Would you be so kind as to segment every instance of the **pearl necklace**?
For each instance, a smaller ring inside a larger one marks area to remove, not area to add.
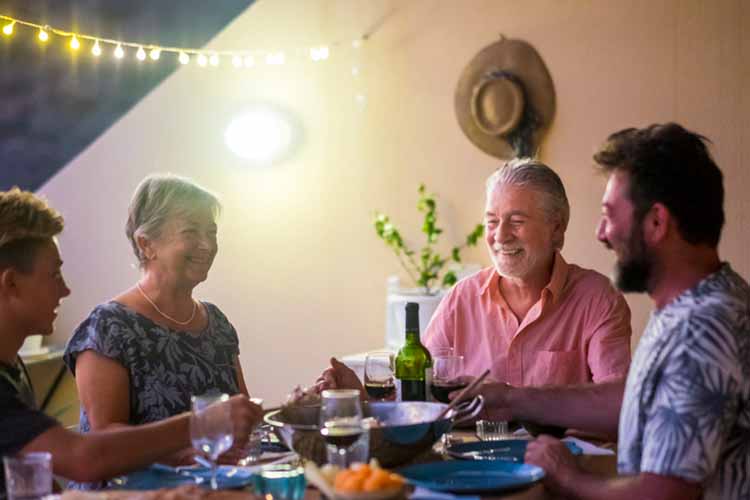
[[[193,305],[192,313],[189,319],[185,321],[179,321],[163,312],[149,297],[141,287],[140,283],[137,283],[136,286],[139,291],[144,298],[160,315],[176,324],[183,326],[187,325],[193,321],[195,317],[197,310],[197,305],[195,301],[192,301]]]

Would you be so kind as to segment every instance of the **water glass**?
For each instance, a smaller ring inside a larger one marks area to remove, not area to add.
[[[216,481],[216,461],[221,454],[230,449],[233,443],[233,423],[231,417],[231,409],[229,405],[224,403],[230,398],[227,394],[208,394],[210,395],[192,396],[191,401],[190,434],[193,447],[207,456],[211,463],[211,485],[212,489],[218,489]]]
[[[47,452],[34,452],[30,453],[23,453],[13,456],[3,457],[8,500],[26,500],[39,499],[52,493],[52,477],[51,454]]]
[[[267,430],[261,427],[258,427],[252,431],[245,446],[243,451],[244,457],[239,461],[239,465],[246,466],[259,461],[262,455],[262,443],[267,437]]]
[[[491,441],[507,439],[512,437],[508,430],[508,421],[496,421],[480,420],[476,422],[476,434],[478,439],[482,441]]]
[[[281,464],[270,465],[262,467],[259,473],[253,476],[253,483],[255,494],[265,499],[284,500],[302,500],[305,493],[306,481],[303,467],[298,463]]]

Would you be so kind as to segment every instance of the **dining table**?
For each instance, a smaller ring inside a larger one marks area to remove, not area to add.
[[[193,485],[142,491],[128,490],[106,490],[94,492],[85,492],[66,490],[60,496],[60,500],[233,500],[262,498],[254,493],[251,486],[238,490],[226,490],[212,491]],[[458,500],[465,498],[488,500],[550,500],[558,498],[545,488],[543,482],[536,483],[516,490],[497,492],[485,492],[470,494],[447,494],[440,492],[433,496],[429,492],[414,490],[411,486],[407,487],[403,495],[391,500],[402,500],[411,498],[415,500],[440,499],[454,498]],[[616,454],[588,454],[584,453],[575,457],[582,469],[588,472],[604,476],[614,476],[616,472]],[[416,459],[415,463],[431,463],[443,460],[454,460],[443,453],[439,453],[439,445]],[[468,443],[476,440],[474,432],[460,430],[449,433],[449,441]],[[325,500],[325,496],[308,482],[304,495],[304,500]],[[589,438],[590,443],[602,450],[614,450],[614,443]],[[267,497],[263,500],[272,500]]]

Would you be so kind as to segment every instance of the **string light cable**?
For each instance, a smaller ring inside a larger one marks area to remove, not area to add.
[[[90,52],[96,58],[105,53],[105,46],[111,46],[110,52],[116,59],[123,59],[127,53],[133,52],[137,61],[158,61],[163,53],[174,55],[179,63],[185,65],[194,59],[200,67],[215,67],[220,65],[220,61],[228,59],[235,68],[249,68],[262,61],[269,65],[279,65],[284,64],[289,53],[302,56],[316,62],[327,60],[333,49],[348,46],[357,50],[375,32],[372,28],[358,38],[347,42],[340,41],[325,45],[293,49],[289,51],[257,50],[210,50],[185,47],[163,46],[155,44],[126,41],[68,31],[48,25],[44,25],[0,14],[0,24],[2,24],[2,34],[7,37],[12,36],[15,32],[16,25],[30,28],[37,31],[37,38],[42,43],[47,43],[51,35],[67,39],[69,48],[73,51],[79,51],[85,41],[91,45]]]

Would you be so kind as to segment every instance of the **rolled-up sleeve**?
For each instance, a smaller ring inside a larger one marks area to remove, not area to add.
[[[611,289],[608,293],[603,293],[597,304],[597,313],[595,317],[589,342],[587,359],[593,382],[600,383],[623,378],[627,376],[631,358],[630,344],[631,340],[631,316],[629,307],[621,293]]]

